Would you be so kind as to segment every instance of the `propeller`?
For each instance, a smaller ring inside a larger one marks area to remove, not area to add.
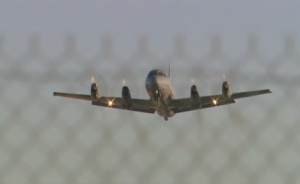
[[[191,78],[191,83],[194,84],[195,84],[195,82],[194,78]]]
[[[105,87],[107,91],[105,91],[103,92],[109,96],[111,96],[112,92],[111,94],[113,83],[114,82],[110,82],[104,85],[107,87]],[[113,103],[115,99],[114,98],[110,99],[112,98],[106,98],[107,102],[107,106],[110,107],[114,106],[113,105]],[[91,76],[91,80],[92,84],[95,83],[96,83],[95,77],[93,76]],[[98,85],[98,89],[99,91],[99,87]],[[122,81],[125,82],[125,80]]]
[[[82,76],[84,77],[79,80],[74,80],[74,86],[78,86],[81,88],[77,90],[76,89],[76,93],[86,93],[86,89],[89,89],[91,85],[91,84],[95,83],[95,79],[94,76]]]
[[[225,82],[226,80],[227,84],[228,86],[229,84],[229,83],[226,79],[226,77],[224,73],[223,76],[223,81]]]
[[[225,81],[229,84],[226,80],[226,77],[224,73],[223,75],[223,79],[224,83]]]

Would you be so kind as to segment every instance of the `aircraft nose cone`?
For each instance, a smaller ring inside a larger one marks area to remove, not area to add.
[[[154,77],[153,80],[153,84],[157,87],[159,84],[159,79],[156,77]]]

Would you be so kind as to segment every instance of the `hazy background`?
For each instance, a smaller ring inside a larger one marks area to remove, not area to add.
[[[299,61],[300,1],[195,1],[191,0],[159,1],[66,1],[0,0],[0,179],[0,183],[185,183],[199,183],[203,184],[218,183],[253,183],[268,184],[300,182],[300,161],[299,156],[300,132],[298,105],[300,101],[299,84]],[[223,77],[230,82],[232,91],[240,91],[270,88],[274,94],[240,100],[234,105],[178,114],[166,122],[156,114],[152,115],[95,107],[88,102],[56,98],[52,96],[53,91],[89,93],[90,79],[93,75],[100,88],[100,94],[120,96],[123,78],[129,87],[133,97],[148,98],[144,85],[146,75],[153,67],[167,70],[170,60],[173,66],[172,83],[177,97],[188,97],[192,83],[198,85],[200,95],[220,94]]]
[[[295,0],[282,1],[272,0],[260,1],[256,0],[252,1],[195,1],[191,0],[185,1],[108,1],[104,0],[100,1],[81,1],[77,0],[71,1],[34,1],[30,0],[24,1],[19,1],[15,0],[11,1],[2,0],[0,3],[0,15],[1,33],[6,36],[9,40],[6,47],[13,48],[14,52],[26,49],[28,34],[37,33],[43,38],[43,49],[52,55],[61,49],[61,42],[65,33],[71,33],[76,35],[80,42],[80,51],[89,54],[98,48],[99,38],[107,34],[112,35],[115,41],[116,52],[120,55],[130,55],[136,48],[134,42],[139,34],[144,34],[148,36],[153,46],[153,50],[160,56],[164,56],[171,48],[173,35],[182,34],[188,41],[188,49],[195,54],[199,55],[207,49],[208,38],[215,34],[221,34],[226,41],[226,50],[232,54],[241,52],[245,44],[246,37],[250,34],[256,34],[260,36],[264,49],[268,54],[278,52],[282,46],[281,42],[284,36],[289,33],[297,34],[300,31],[300,25],[297,19],[300,14],[299,10],[300,2]]]

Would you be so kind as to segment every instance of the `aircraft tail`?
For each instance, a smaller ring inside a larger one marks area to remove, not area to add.
[[[172,72],[171,66],[171,62],[169,62],[169,67],[168,74],[168,78],[171,78],[171,70]]]

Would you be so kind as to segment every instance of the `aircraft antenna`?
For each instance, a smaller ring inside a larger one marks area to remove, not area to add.
[[[171,62],[169,62],[169,67],[168,74],[168,78],[171,78],[171,72],[172,70],[171,66]]]

